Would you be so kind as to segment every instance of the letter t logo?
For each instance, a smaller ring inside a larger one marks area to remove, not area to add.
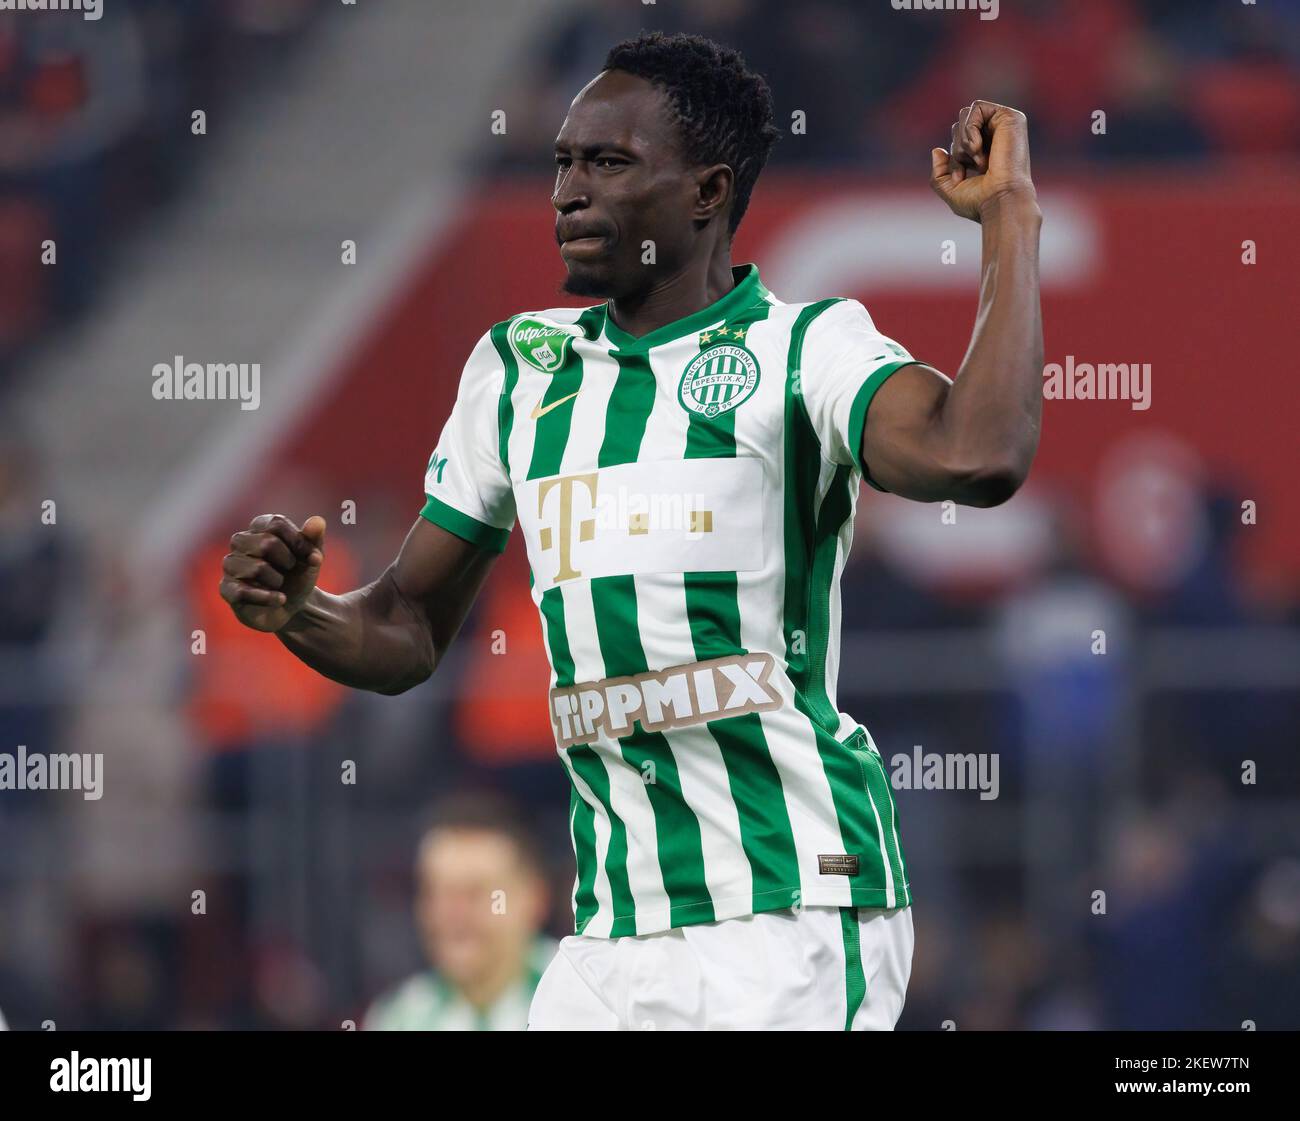
[[[597,490],[597,472],[543,480],[538,487],[538,518],[543,518],[546,497],[554,487],[559,487],[559,519],[558,532],[559,568],[554,579],[558,583],[579,577],[582,573],[573,567],[571,562],[573,517],[573,497],[576,486],[580,483],[586,487],[594,509]],[[543,524],[539,534],[539,546],[544,551],[555,546],[555,533],[552,526]],[[580,541],[592,541],[595,531],[595,518],[580,520],[578,527]]]

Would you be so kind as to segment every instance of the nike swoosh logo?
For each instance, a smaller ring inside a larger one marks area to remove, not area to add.
[[[575,392],[553,402],[543,407],[540,402],[534,407],[530,415],[531,420],[536,421],[554,409],[576,397],[580,391]]]

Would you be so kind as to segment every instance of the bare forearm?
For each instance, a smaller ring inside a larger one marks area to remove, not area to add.
[[[1038,444],[1041,419],[1043,344],[1039,286],[1038,251],[1041,214],[1032,195],[992,203],[982,214],[983,257],[979,311],[971,344],[937,419],[938,435],[957,476],[979,493],[963,496],[978,498],[981,505],[999,500],[1004,489],[1014,490],[1026,476]]]
[[[1007,500],[1025,480],[1040,437],[1043,348],[1038,269],[1038,244],[1042,218],[1030,172],[1027,123],[1023,112],[979,99],[961,111],[952,129],[952,147],[931,150],[931,186],[954,214],[982,225],[982,266],[979,310],[970,346],[954,381],[924,363],[904,367],[880,387],[867,413],[861,440],[861,460],[874,483],[903,497],[926,502],[951,499],[971,506],[993,506]]]
[[[339,596],[315,589],[297,613],[276,633],[283,645],[306,664],[322,674],[350,687],[391,695],[400,693],[428,679],[437,662],[431,630],[417,610],[405,601],[396,587],[391,569],[373,584]]]

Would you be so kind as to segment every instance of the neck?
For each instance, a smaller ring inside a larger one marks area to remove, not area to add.
[[[641,293],[609,300],[609,316],[616,325],[634,338],[639,338],[657,329],[686,317],[718,301],[734,289],[730,252],[725,250],[714,255],[710,260],[692,265]]]

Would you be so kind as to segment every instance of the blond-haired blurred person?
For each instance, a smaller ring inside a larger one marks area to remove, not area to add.
[[[362,1023],[365,1030],[523,1030],[526,1026],[532,996],[557,944],[542,933],[549,906],[548,889],[537,846],[508,803],[493,796],[473,795],[452,800],[437,815],[418,846],[415,915],[428,967],[381,996],[369,1008]]]

